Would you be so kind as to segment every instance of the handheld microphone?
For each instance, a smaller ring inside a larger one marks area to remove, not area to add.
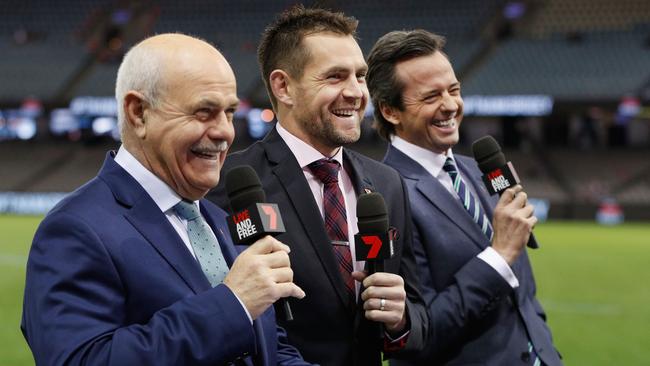
[[[366,261],[370,275],[375,273],[384,271],[384,261],[391,258],[394,254],[392,237],[394,231],[389,231],[389,222],[386,205],[382,195],[376,192],[360,195],[357,201],[358,234],[355,235],[355,252],[357,261]],[[383,339],[384,335],[384,328],[382,323],[379,323],[376,331],[379,339]]]
[[[227,194],[233,214],[227,217],[227,222],[234,244],[249,245],[266,235],[274,236],[286,232],[284,224],[277,204],[265,203],[266,197],[258,176],[251,166],[246,165],[235,167],[227,172],[225,185]],[[281,299],[285,312],[286,321],[294,320],[288,299]]]
[[[370,274],[384,271],[384,261],[391,258],[394,254],[393,241],[392,235],[389,229],[389,222],[386,205],[382,195],[376,192],[360,195],[357,201],[358,234],[355,235],[355,251],[357,261],[365,261],[368,263]]]
[[[227,194],[233,214],[227,218],[230,233],[235,244],[248,245],[266,235],[277,235],[286,231],[277,204],[263,203],[266,199],[265,193],[262,188],[261,183],[255,171],[249,166],[238,166],[227,172],[225,185]]]
[[[506,161],[505,156],[496,140],[491,135],[487,135],[473,142],[472,147],[473,154],[479,168],[483,174],[482,179],[488,191],[491,195],[497,194],[501,195],[505,190],[520,183],[519,177],[510,161]],[[532,234],[527,244],[528,247],[535,249],[540,248]]]

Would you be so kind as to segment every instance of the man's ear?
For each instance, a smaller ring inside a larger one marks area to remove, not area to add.
[[[381,113],[384,118],[385,119],[392,124],[398,126],[401,122],[401,120],[399,115],[399,111],[394,107],[388,106],[388,105],[384,103],[380,103],[379,105],[379,109]]]
[[[280,69],[275,69],[277,70],[273,70],[269,76],[269,82],[270,88],[277,101],[284,104],[289,106],[293,106],[293,99],[292,95],[294,91],[293,88],[294,86],[290,84],[292,80],[286,72]]]
[[[144,114],[146,103],[144,96],[136,91],[129,91],[124,97],[124,107],[125,123],[129,125],[130,129],[134,132],[135,135],[142,139],[144,139],[146,135],[146,127]]]

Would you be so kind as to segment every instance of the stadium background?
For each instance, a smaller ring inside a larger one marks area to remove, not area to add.
[[[469,152],[472,141],[488,133],[495,136],[517,168],[528,193],[537,199],[538,215],[549,220],[535,228],[543,249],[530,253],[538,279],[539,297],[549,313],[549,321],[567,365],[649,365],[650,290],[647,285],[650,240],[650,0],[470,0],[442,1],[329,0],[317,2],[320,6],[340,10],[359,19],[359,41],[366,54],[377,38],[390,30],[422,28],[447,36],[446,50],[462,84],[466,112],[458,152]],[[242,106],[236,115],[236,151],[263,135],[275,123],[256,64],[255,50],[261,32],[277,13],[297,2],[285,0],[198,1],[151,0],[147,1],[2,0],[0,10],[0,365],[28,365],[34,363],[18,329],[24,281],[24,268],[31,237],[44,212],[59,198],[96,174],[107,150],[116,148],[114,80],[121,57],[130,46],[149,34],[178,31],[202,37],[220,47],[235,70]],[[360,141],[352,147],[380,160],[386,145],[373,131],[370,110]]]

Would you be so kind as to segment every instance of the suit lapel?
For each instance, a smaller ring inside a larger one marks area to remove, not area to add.
[[[128,173],[113,160],[110,152],[98,176],[107,183],[117,201],[130,209],[125,213],[125,217],[157,251],[169,264],[196,294],[210,288],[210,284],[197,263],[165,216],[146,192]]]
[[[470,216],[460,201],[456,196],[452,196],[440,182],[415,161],[397,149],[389,145],[389,149],[386,159],[386,163],[399,171],[404,178],[415,181],[416,189],[435,207],[452,222],[476,244],[480,249],[484,249],[489,243],[483,233]],[[435,225],[435,221],[430,224]]]
[[[325,229],[322,216],[312,194],[309,186],[293,154],[274,128],[264,140],[264,146],[268,159],[273,166],[272,171],[284,190],[305,232],[309,238],[309,242],[313,247],[325,272],[343,304],[347,307],[351,305],[346,287],[338,269],[338,265]]]
[[[370,193],[375,191],[371,178],[364,174],[363,165],[355,155],[347,149],[343,149],[344,164],[344,168],[350,177],[356,194],[358,196],[362,194]]]

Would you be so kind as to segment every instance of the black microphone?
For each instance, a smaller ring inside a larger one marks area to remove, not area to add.
[[[505,190],[520,183],[519,177],[511,162],[506,160],[505,156],[496,140],[492,136],[488,135],[475,141],[472,146],[473,154],[479,168],[483,174],[482,178],[487,189],[491,195],[497,194],[501,195]],[[536,249],[540,247],[532,233],[526,246]]]
[[[384,271],[384,261],[391,258],[394,254],[393,242],[389,228],[389,222],[386,205],[382,195],[376,192],[360,195],[357,201],[358,234],[355,235],[355,252],[357,261],[367,261],[370,274]]]
[[[230,204],[232,215],[227,217],[227,222],[234,244],[249,245],[267,235],[275,236],[286,232],[284,224],[277,204],[271,203],[265,203],[266,196],[258,176],[251,166],[245,165],[235,167],[227,172],[225,185]],[[286,321],[293,320],[292,312],[287,299],[282,299]]]
[[[358,232],[355,236],[355,252],[357,261],[366,261],[368,267],[369,275],[384,271],[384,261],[391,258],[394,254],[394,251],[392,238],[394,231],[389,230],[389,222],[386,205],[382,195],[376,192],[360,195],[357,201]],[[376,331],[379,339],[383,339],[384,335],[384,328],[382,323],[379,323]]]

